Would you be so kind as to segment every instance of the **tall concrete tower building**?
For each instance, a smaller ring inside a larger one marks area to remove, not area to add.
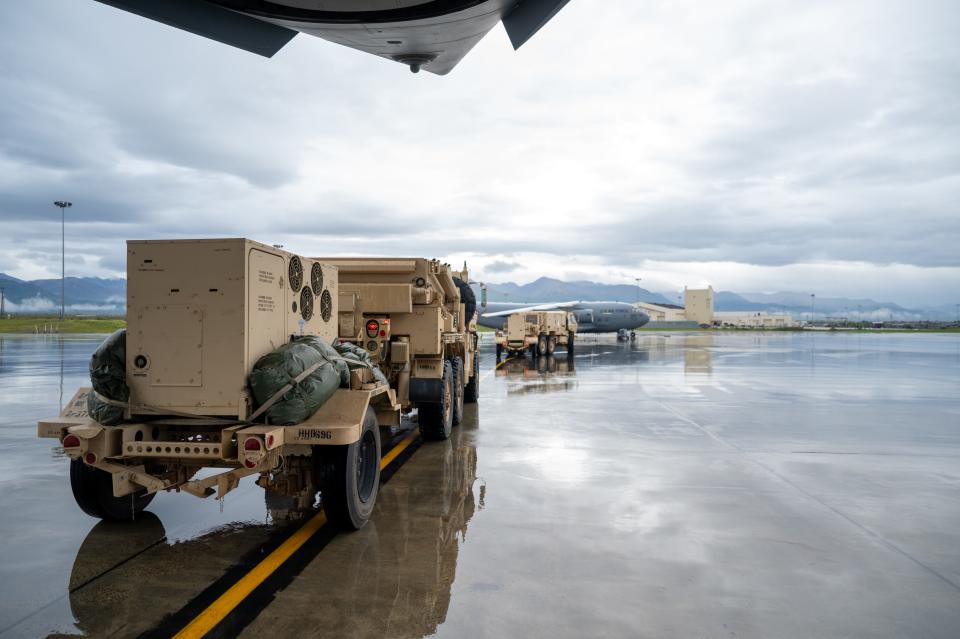
[[[688,321],[692,321],[702,325],[712,325],[714,313],[714,291],[710,285],[705,289],[694,289],[684,288],[684,294],[685,316]]]

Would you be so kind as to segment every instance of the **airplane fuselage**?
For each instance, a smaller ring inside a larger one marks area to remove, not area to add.
[[[646,313],[630,304],[622,302],[579,302],[571,305],[564,305],[563,309],[574,314],[578,323],[577,333],[607,333],[639,328],[648,323],[650,318]],[[484,313],[497,313],[517,309],[529,308],[531,304],[513,303],[489,302],[481,309],[478,321],[480,325],[499,330],[503,328],[508,315],[485,316]]]
[[[304,33],[407,65],[415,72],[421,69],[442,75],[448,73],[493,27],[502,22],[514,47],[518,48],[551,19],[570,0],[323,0],[98,0],[103,3],[233,46],[268,57],[273,56],[298,33]]]

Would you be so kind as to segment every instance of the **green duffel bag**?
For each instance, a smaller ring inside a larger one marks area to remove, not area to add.
[[[262,414],[270,424],[291,425],[303,422],[311,416],[335,393],[342,383],[345,366],[324,356],[323,340],[312,337],[301,337],[260,358],[253,367],[248,380],[255,401],[260,407],[290,383],[291,387]],[[315,366],[315,369],[298,382],[296,378]]]
[[[91,418],[104,425],[116,425],[124,421],[124,408],[107,403],[97,396],[120,402],[128,402],[130,394],[125,377],[125,363],[126,329],[119,329],[106,338],[92,355],[89,366],[91,383],[94,391],[87,395],[87,411]]]
[[[347,365],[351,370],[357,368],[367,368],[371,369],[374,375],[375,379],[387,385],[388,380],[379,367],[374,364],[368,352],[364,349],[352,343],[344,342],[340,342],[335,345],[336,350],[346,361]]]

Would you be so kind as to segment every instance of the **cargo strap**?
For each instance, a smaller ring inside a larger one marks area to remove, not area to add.
[[[307,368],[290,382],[285,385],[275,393],[252,414],[249,417],[247,421],[252,422],[277,402],[296,385],[308,377],[325,363],[329,361],[325,359]]]
[[[142,404],[136,404],[128,402],[124,402],[110,399],[91,389],[91,392],[101,401],[106,404],[126,409],[135,410],[139,412],[147,412],[160,415],[181,417],[195,419],[217,419],[222,420],[222,417],[200,415],[182,412],[166,408],[158,408]]]
[[[328,356],[324,356],[322,361],[315,364],[309,367],[291,381],[276,392],[267,400],[252,414],[248,417],[247,422],[251,423],[260,416],[278,401],[295,386],[308,377],[319,368],[326,363],[340,361],[346,362],[348,364],[355,364],[372,370],[372,366],[360,360],[341,356],[336,357]]]

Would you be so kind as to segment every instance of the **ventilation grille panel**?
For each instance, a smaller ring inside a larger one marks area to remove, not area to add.
[[[313,305],[314,301],[313,294],[310,288],[306,286],[304,286],[300,294],[300,310],[302,318],[306,321],[309,321],[313,315]]]
[[[303,282],[303,266],[299,256],[292,256],[289,263],[288,270],[288,279],[290,286],[293,291],[299,290]]]

